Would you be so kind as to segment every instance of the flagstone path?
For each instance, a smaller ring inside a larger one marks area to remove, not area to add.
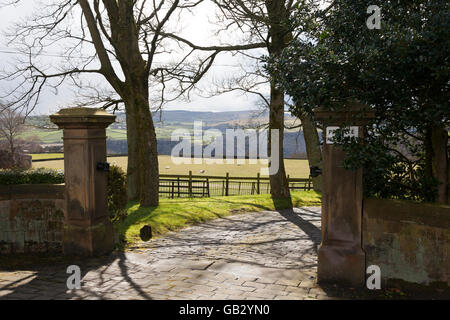
[[[116,253],[107,258],[91,259],[79,264],[81,271],[81,288],[69,290],[66,283],[69,276],[66,272],[67,264],[58,264],[20,271],[8,272],[0,271],[0,299],[239,299],[326,299],[330,297],[325,290],[316,285],[317,259],[317,248],[320,242],[320,207],[305,207],[292,210],[258,212],[235,215],[192,226],[145,243],[136,249],[122,253]]]

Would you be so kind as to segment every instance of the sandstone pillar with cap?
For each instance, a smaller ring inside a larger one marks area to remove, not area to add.
[[[350,170],[343,168],[342,163],[346,156],[341,147],[335,146],[330,138],[334,130],[341,126],[349,127],[350,134],[357,137],[363,138],[364,132],[364,125],[373,117],[373,113],[362,106],[354,104],[341,111],[328,111],[320,108],[314,110],[315,118],[323,124],[323,147],[322,151],[323,165],[322,172],[323,176],[322,197],[322,242],[318,250],[318,283],[332,283],[350,286],[363,286],[365,282],[365,254],[362,248],[362,212],[363,194],[362,169]]]
[[[65,218],[63,234],[63,252],[67,255],[73,255],[92,256],[105,254],[112,251],[114,244],[113,229],[109,217],[107,207],[107,182],[106,147],[106,128],[115,121],[115,116],[100,109],[86,108],[65,108],[50,117],[51,121],[63,130],[66,201],[67,208]]]

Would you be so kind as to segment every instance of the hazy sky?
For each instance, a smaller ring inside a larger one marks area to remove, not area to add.
[[[179,109],[201,111],[228,111],[256,109],[257,98],[251,95],[247,96],[235,93],[230,93],[210,98],[203,98],[197,95],[191,97],[192,102],[185,102],[181,101],[172,103],[165,108],[171,110]],[[216,27],[209,22],[214,19],[214,7],[207,3],[195,9],[195,16],[188,14],[184,15],[181,19],[176,20],[176,28],[182,31],[182,35],[186,38],[197,44],[218,44],[217,38],[212,35]],[[35,8],[32,8],[38,6],[37,1],[24,0],[20,7],[9,7],[0,9],[0,29],[2,33],[0,41],[0,69],[3,69],[14,63],[14,59],[23,55],[16,51],[13,44],[8,45],[5,37],[3,33],[13,23],[30,16]],[[59,108],[69,106],[75,97],[75,93],[71,87],[64,85],[56,92],[49,90],[45,91],[34,114],[46,114],[57,111]],[[239,64],[245,62],[242,57],[234,57],[230,54],[221,54],[216,61],[215,66],[210,70],[208,75],[204,78],[200,84],[201,87],[207,87],[209,83],[215,79],[223,79],[240,71]],[[229,40],[221,39],[229,43],[233,42],[238,39],[241,35],[231,33],[225,36]],[[51,57],[44,57],[42,60],[51,65],[55,58]],[[57,49],[52,48],[47,51],[50,55],[59,53]],[[264,93],[268,93],[268,88],[263,88]],[[169,62],[171,57],[167,56]]]

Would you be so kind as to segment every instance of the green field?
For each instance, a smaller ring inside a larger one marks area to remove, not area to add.
[[[106,134],[108,138],[108,139],[115,140],[125,140],[127,139],[126,130],[116,129],[111,129],[107,128],[107,132]]]
[[[28,139],[32,137],[36,137],[42,141],[42,143],[50,144],[53,143],[62,143],[62,130],[53,131],[42,129],[34,129],[23,132],[19,138]],[[126,140],[126,130],[115,129],[111,129],[107,128],[107,134],[108,138],[112,140]]]
[[[23,139],[28,139],[32,137],[36,137],[42,141],[42,143],[50,144],[51,143],[62,143],[62,130],[49,130],[32,128],[26,131],[19,136]],[[192,124],[190,124],[190,128],[186,125],[185,127],[177,125],[169,125],[155,129],[158,139],[170,139],[172,132],[176,129],[185,128],[192,131]],[[109,140],[127,140],[126,130],[122,129],[116,129],[106,128],[106,134]]]
[[[44,143],[50,144],[51,143],[62,143],[62,132],[61,130],[53,131],[41,129],[31,129],[33,130],[28,130],[21,134],[19,138],[25,139],[29,139],[33,137],[36,137]]]
[[[225,176],[227,172],[232,176],[243,176],[247,177],[251,176],[255,177],[262,167],[267,167],[267,164],[261,164],[259,160],[257,164],[249,164],[247,159],[245,164],[239,165],[235,164],[206,164],[204,159],[202,164],[183,164],[177,165],[172,162],[171,156],[162,155],[158,157],[159,165],[159,170],[161,174],[176,174],[181,175],[188,174],[190,170],[195,175],[201,175],[200,170],[206,170],[202,175],[213,176]],[[309,175],[309,166],[307,160],[285,159],[285,165],[286,171],[288,175],[293,178],[307,178]],[[64,169],[64,160],[55,160],[57,161],[33,162],[33,168],[43,168]],[[127,157],[109,157],[108,162],[117,165],[126,170],[127,166]],[[58,157],[61,155],[55,154],[51,154]],[[52,156],[48,158],[56,158]]]

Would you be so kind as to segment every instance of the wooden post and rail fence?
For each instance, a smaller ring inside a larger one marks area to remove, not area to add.
[[[231,176],[227,172],[225,176],[216,176],[194,175],[190,170],[188,175],[166,174],[160,174],[159,193],[162,197],[174,198],[177,197],[199,197],[222,196],[243,195],[266,194],[270,194],[270,185],[268,177],[261,177],[259,173],[254,177]],[[292,178],[288,176],[288,181],[290,190],[312,190],[312,182],[310,178]]]
[[[232,176],[227,172],[225,176],[193,175],[191,170],[188,175],[170,174],[160,174],[159,192],[160,196],[168,198],[185,197],[201,197],[220,196],[243,195],[266,194],[270,194],[270,188],[269,177],[262,177],[258,172],[255,177],[244,176]],[[311,178],[292,178],[288,175],[287,177],[290,190],[312,190],[313,187]],[[62,160],[65,157],[33,160],[33,162],[49,161],[54,160]],[[110,155],[110,157],[115,156],[127,156],[125,155]]]

